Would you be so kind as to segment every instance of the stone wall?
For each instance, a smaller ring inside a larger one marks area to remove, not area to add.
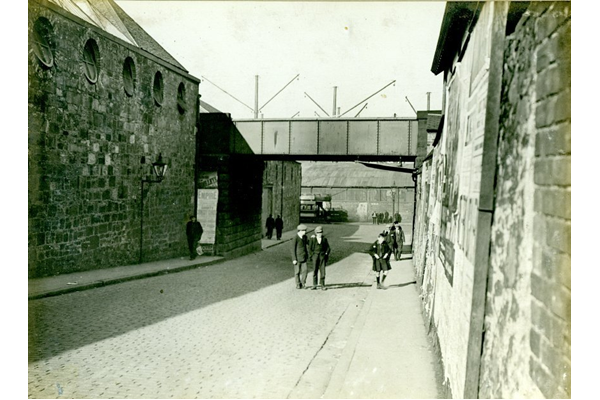
[[[166,178],[162,183],[150,185],[144,199],[144,262],[186,255],[185,223],[194,206],[194,152],[198,80],[152,55],[111,35],[47,2],[31,0],[29,4],[28,20],[29,36],[28,72],[29,164],[28,200],[29,210],[29,277],[36,277],[137,263],[139,258],[140,228],[140,178],[150,173],[150,165],[161,153],[169,166]],[[36,23],[44,25],[53,58],[52,66],[44,66],[34,51],[33,28]],[[89,39],[95,40],[98,53],[98,74],[96,83],[91,83],[84,73],[83,50]],[[162,74],[164,91],[162,104],[158,105],[153,97],[153,81],[157,71]],[[125,92],[124,65],[128,56],[134,62],[131,96]],[[178,108],[178,89],[182,84],[184,89],[180,99],[186,110]]]
[[[498,178],[492,237],[491,265],[487,299],[484,350],[482,358],[481,396],[498,398],[521,397],[535,397],[570,398],[570,58],[570,6],[567,2],[531,5],[508,39],[505,52],[500,133],[498,152]]]
[[[261,250],[261,205],[263,162],[252,155],[200,155],[199,160],[200,172],[216,172],[218,184],[218,199],[216,213],[216,228],[214,246],[203,245],[203,250],[210,253],[227,257],[235,257]]]

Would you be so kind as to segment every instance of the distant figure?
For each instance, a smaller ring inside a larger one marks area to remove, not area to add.
[[[329,244],[327,238],[323,236],[323,228],[319,226],[315,228],[315,235],[311,236],[308,247],[309,251],[309,260],[313,261],[313,285],[312,290],[316,290],[319,275],[320,273],[320,285],[322,290],[327,290],[325,286],[326,266],[331,249]]]
[[[387,241],[391,248],[394,255],[396,261],[399,259],[397,255],[398,243],[398,232],[396,228],[395,223],[394,224],[390,224],[388,227],[388,236]]]
[[[372,219],[372,223],[375,224],[377,223],[377,213],[375,212],[374,211],[371,215]]]
[[[395,256],[395,260],[400,260],[401,258],[403,248],[403,244],[405,240],[405,238],[403,230],[399,222],[395,222],[396,238],[397,243],[397,247],[394,254]]]
[[[277,240],[281,240],[282,233],[283,227],[283,221],[280,215],[277,215],[277,217],[275,220],[275,225]]]
[[[377,224],[381,224],[382,220],[382,215],[383,217],[382,213],[377,213]]]
[[[306,288],[307,266],[308,254],[306,233],[307,227],[302,224],[297,226],[297,234],[294,239],[292,245],[292,260],[294,267],[294,273],[296,284],[296,288],[299,289]]]
[[[379,234],[376,242],[371,245],[369,252],[371,254],[373,261],[373,269],[376,273],[377,289],[385,289],[384,282],[387,276],[388,271],[392,269],[389,260],[391,253],[391,249],[387,241],[386,242],[384,233]]]
[[[267,230],[266,237],[271,240],[273,232],[274,225],[275,227],[275,222],[271,214],[270,213],[266,221],[266,226]]]
[[[188,242],[188,246],[190,255],[190,261],[196,258],[198,254],[197,253],[196,248],[201,238],[203,231],[201,224],[197,221],[195,215],[191,215],[189,220],[186,226],[186,234]]]
[[[389,214],[387,210],[386,212],[385,210],[384,219],[383,223],[388,223],[389,221],[388,222],[389,218]]]
[[[401,222],[401,216],[398,212],[394,214],[394,222],[395,224]]]

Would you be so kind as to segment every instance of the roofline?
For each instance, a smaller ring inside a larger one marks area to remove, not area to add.
[[[344,121],[342,122],[351,121],[371,122],[382,121],[417,121],[417,117],[388,117],[378,118],[374,117],[362,118],[355,118],[349,117],[351,118],[276,118],[268,119],[270,118],[260,119],[237,119],[233,120],[234,124],[236,122],[304,122],[327,121],[329,122],[334,121]]]
[[[54,4],[46,0],[29,0],[37,3],[78,24],[90,29],[103,36],[108,40],[112,41],[144,56],[161,65],[166,68],[171,70],[181,75],[198,84],[200,84],[201,80],[193,75],[189,74],[189,72],[174,65],[137,46],[135,46],[107,32]]]
[[[452,62],[457,52],[461,49],[465,32],[472,30],[479,16],[481,9],[479,1],[447,1],[445,11],[441,26],[435,53],[432,63],[431,71],[436,75],[445,70]]]

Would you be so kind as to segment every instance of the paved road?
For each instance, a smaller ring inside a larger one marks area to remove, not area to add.
[[[265,251],[208,267],[48,298],[29,301],[29,398],[257,398],[322,397],[327,389],[362,308],[372,288],[373,276],[370,270],[370,257],[364,252],[380,228],[370,225],[333,225],[324,227],[333,249],[327,273],[328,291],[296,290],[292,275],[289,242]]]

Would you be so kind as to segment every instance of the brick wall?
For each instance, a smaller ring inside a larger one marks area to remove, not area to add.
[[[570,202],[571,192],[570,101],[570,51],[571,33],[570,2],[557,2],[549,5],[538,5],[531,10],[541,16],[535,21],[535,32],[536,46],[534,50],[537,78],[535,92],[535,116],[536,138],[534,172],[534,235],[532,283],[530,347],[531,345],[530,374],[546,397],[570,397],[571,314],[570,309],[571,287],[571,225]]]
[[[570,398],[570,72],[570,7],[568,3],[533,3],[521,18],[514,31],[507,39],[502,89],[497,181],[485,325],[485,333],[480,382],[480,396],[494,398],[526,397]]]
[[[185,73],[73,16],[50,4],[31,0],[29,4],[28,104],[29,132],[28,143],[29,157],[29,277],[35,277],[136,263],[139,256],[140,218],[140,177],[149,173],[149,165],[161,154],[169,163],[168,176],[161,184],[152,184],[144,199],[144,260],[149,261],[186,255],[185,222],[193,207],[193,184],[197,81]],[[40,16],[51,25],[49,38],[55,64],[50,67],[42,66],[33,51],[33,27]],[[82,51],[88,39],[95,39],[99,52],[99,75],[96,83],[90,83],[84,74]],[[135,87],[132,97],[125,94],[123,78],[124,60],[131,56],[135,66]],[[164,82],[164,100],[162,106],[155,105],[152,94],[154,74],[161,71]],[[182,82],[185,88],[186,112],[180,113],[177,106],[178,87]],[[144,165],[139,162],[143,155],[148,162]]]

